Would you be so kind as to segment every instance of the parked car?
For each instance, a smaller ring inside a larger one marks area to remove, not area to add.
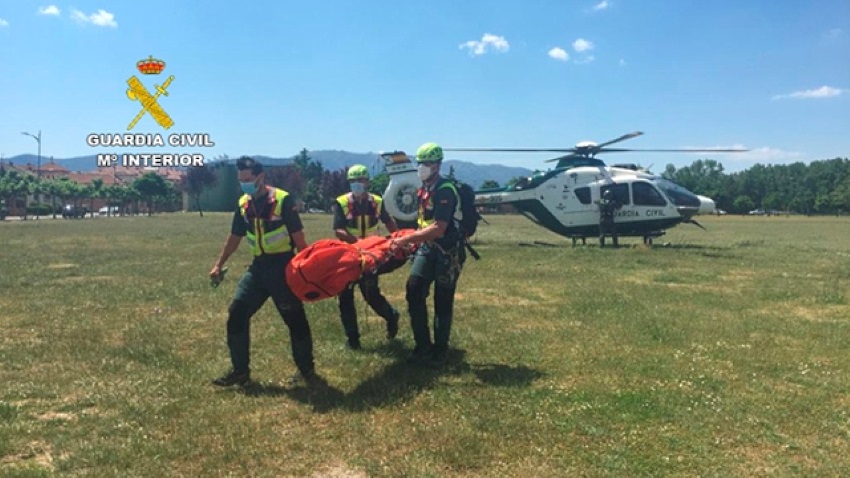
[[[82,218],[89,212],[87,208],[83,206],[75,206],[70,204],[64,206],[62,212],[62,217],[67,219],[70,218]]]
[[[102,216],[109,215],[117,215],[119,210],[118,206],[113,206],[109,207],[105,206],[98,210],[98,214]]]
[[[765,211],[760,209],[755,209],[757,210],[752,210],[747,214],[752,215],[765,215],[766,213]]]

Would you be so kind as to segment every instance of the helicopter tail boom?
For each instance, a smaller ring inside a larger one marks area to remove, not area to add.
[[[536,198],[534,190],[497,190],[495,191],[477,191],[475,194],[475,204],[478,206],[483,206],[515,203]]]

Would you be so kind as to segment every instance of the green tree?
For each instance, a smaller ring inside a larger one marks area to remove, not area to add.
[[[17,171],[12,170],[10,171],[4,171],[3,175],[0,178],[0,199],[4,200],[7,208],[10,212],[14,207],[19,196],[23,191],[25,187],[23,180]]]
[[[373,177],[370,182],[370,192],[376,194],[383,195],[387,188],[389,183],[390,179],[389,175],[385,172],[381,172]]]
[[[765,197],[762,204],[764,208],[768,211],[782,209],[782,205],[779,193],[775,192],[769,192]]]
[[[107,207],[107,216],[112,216],[112,208],[116,206],[121,206],[122,192],[122,187],[116,184],[112,184],[105,187],[103,191],[103,195],[106,201]],[[121,207],[119,207],[118,215],[122,214],[121,213]]]
[[[493,180],[486,180],[482,183],[481,188],[482,190],[495,189],[499,189],[500,187],[499,183],[497,181]]]
[[[29,196],[39,188],[36,184],[36,178],[29,174],[28,174],[21,177],[18,188],[19,188],[19,195],[24,196],[24,206],[22,219],[26,220],[28,216],[27,209],[29,206]]]
[[[94,199],[100,199],[104,197],[104,183],[102,178],[94,178],[90,184],[88,189],[90,209],[90,216],[93,218],[96,212],[94,206]]]
[[[57,206],[56,201],[57,197],[60,197],[62,185],[61,185],[59,180],[53,179],[49,179],[47,180],[43,180],[44,192],[50,196],[51,200],[51,204],[52,216],[54,220],[56,218],[57,210]]]
[[[276,166],[265,168],[265,179],[267,184],[273,186],[283,189],[298,199],[302,198],[304,193],[304,182],[297,168],[293,165],[288,164],[283,166]]]
[[[138,191],[142,198],[146,200],[148,207],[148,215],[151,216],[154,210],[155,198],[167,196],[169,192],[169,186],[161,176],[153,172],[149,172],[142,175],[134,180],[133,184],[133,188]]]
[[[337,197],[348,192],[350,189],[347,177],[347,170],[344,168],[336,171],[325,171],[322,177],[320,184],[319,191],[323,210],[329,211],[334,203]]]
[[[736,197],[733,203],[732,211],[738,213],[745,214],[749,211],[753,209],[755,205],[753,201],[750,197],[745,195],[740,196]]]
[[[322,207],[322,198],[319,189],[324,171],[321,162],[313,161],[309,155],[307,149],[302,149],[300,153],[293,158],[293,164],[298,172],[303,182],[301,189],[300,199],[309,207]]]
[[[850,212],[850,175],[848,175],[836,188],[833,192],[833,202],[835,205],[838,213],[845,213]]]
[[[206,165],[189,168],[181,179],[180,187],[185,192],[193,199],[201,217],[203,217],[203,213],[200,200],[201,195],[205,189],[214,187],[217,183],[217,176],[213,170]]]

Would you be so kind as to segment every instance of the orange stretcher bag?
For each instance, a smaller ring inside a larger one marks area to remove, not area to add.
[[[395,232],[388,237],[376,236],[363,239],[353,244],[349,244],[338,240],[324,239],[316,241],[293,257],[286,266],[285,275],[287,283],[294,294],[302,301],[312,302],[336,296],[352,283],[358,281],[366,274],[383,274],[396,270],[404,264],[415,248],[402,249],[392,252],[392,240],[414,232],[413,228]]]

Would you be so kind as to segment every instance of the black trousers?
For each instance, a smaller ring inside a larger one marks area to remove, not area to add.
[[[604,216],[600,218],[599,229],[599,235],[600,245],[604,247],[605,241],[605,236],[609,234],[612,238],[613,245],[618,246],[618,240],[616,228],[616,224],[613,216]]]
[[[239,282],[236,294],[230,306],[227,324],[227,341],[234,370],[241,372],[250,370],[250,319],[263,305],[270,296],[289,331],[293,358],[301,373],[311,373],[314,368],[312,335],[302,303],[291,291],[285,281],[285,267],[292,254],[284,254],[275,256],[260,256],[256,258]]]
[[[453,307],[457,283],[466,257],[463,246],[459,246],[445,253],[437,249],[422,245],[416,253],[406,287],[406,296],[411,325],[415,343],[415,353],[420,354],[432,351],[441,352],[447,350],[453,322]],[[432,340],[428,322],[427,298],[432,284],[434,285],[434,315],[433,326],[434,332]]]
[[[357,285],[364,299],[371,308],[380,316],[388,321],[392,319],[395,311],[382,294],[379,286],[378,275],[367,274],[358,281]],[[352,284],[339,294],[338,299],[341,322],[344,328],[346,336],[350,339],[360,339],[360,334],[357,319],[357,315],[354,298],[354,285]]]

